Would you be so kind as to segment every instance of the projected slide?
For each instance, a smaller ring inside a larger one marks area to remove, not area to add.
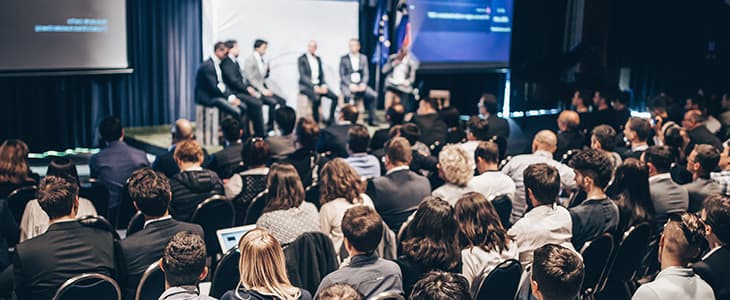
[[[128,67],[127,54],[126,11],[125,0],[6,0],[0,2],[0,39],[3,43],[0,47],[0,71],[82,69],[107,69],[124,68]]]
[[[409,0],[409,12],[413,41],[413,51],[423,64],[479,64],[493,66],[507,66],[509,59],[511,35],[513,0]]]

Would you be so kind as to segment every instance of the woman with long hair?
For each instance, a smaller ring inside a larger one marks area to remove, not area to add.
[[[405,239],[401,244],[403,255],[398,258],[397,262],[401,269],[403,277],[403,286],[405,294],[409,294],[415,284],[419,280],[427,273],[434,270],[457,273],[461,273],[461,256],[458,246],[457,233],[458,229],[452,206],[447,202],[439,198],[428,196],[420,204],[413,218],[406,227],[404,233]]]
[[[649,176],[649,172],[645,163],[634,158],[627,158],[616,170],[614,179],[608,190],[615,192],[611,197],[615,199],[619,209],[620,215],[618,233],[620,234],[630,227],[643,222],[653,222],[654,218],[654,208],[650,198]]]
[[[265,230],[258,228],[248,232],[242,236],[239,242],[240,259],[239,261],[240,281],[235,289],[227,292],[220,298],[221,300],[250,299],[262,300],[269,299],[298,300],[311,300],[312,296],[308,291],[296,287],[291,284],[287,276],[285,257],[281,245],[274,236]]]
[[[256,226],[266,229],[282,244],[288,244],[292,242],[301,234],[307,232],[320,231],[320,224],[318,211],[315,205],[304,201],[305,195],[304,189],[296,169],[291,164],[284,164],[276,163],[271,166],[267,181],[268,197],[266,205],[261,216],[256,222]]]
[[[454,208],[454,212],[459,228],[458,236],[463,268],[462,273],[470,283],[482,272],[488,272],[502,262],[509,259],[518,259],[519,252],[515,243],[501,223],[499,216],[491,202],[486,199],[481,193],[471,192],[462,196],[457,202]]]
[[[37,184],[37,178],[33,178],[27,160],[29,149],[27,145],[22,140],[16,139],[8,139],[0,145],[0,198],[6,198],[14,190],[21,187]]]
[[[671,167],[670,173],[674,181],[679,184],[685,184],[692,181],[692,174],[686,170],[687,158],[686,156],[687,152],[687,147],[690,141],[690,140],[685,129],[674,123],[670,123],[664,128],[661,141],[667,146],[671,148],[674,158],[674,162]]]
[[[365,185],[356,171],[342,158],[335,158],[325,164],[321,172],[320,195],[320,225],[321,231],[329,236],[333,241],[335,249],[338,254],[341,247],[343,239],[343,234],[341,228],[341,222],[344,216],[346,210],[355,205],[366,205],[372,207],[374,206],[372,200],[364,193]]]

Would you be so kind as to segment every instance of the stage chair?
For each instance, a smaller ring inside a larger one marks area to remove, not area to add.
[[[115,280],[105,275],[96,273],[85,273],[71,278],[65,281],[59,288],[54,295],[53,300],[80,299],[92,299],[121,300],[121,289]]]
[[[212,107],[207,107],[200,105],[196,105],[196,112],[195,133],[196,139],[201,145],[210,146],[216,146],[220,145],[219,134],[218,135],[219,129],[220,114],[218,108]]]
[[[312,107],[311,103],[306,95],[300,93],[300,94],[297,95],[296,110],[298,116],[296,117],[301,118],[308,118],[313,119],[312,111]]]

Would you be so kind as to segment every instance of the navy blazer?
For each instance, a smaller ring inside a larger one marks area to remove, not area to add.
[[[218,88],[218,79],[215,68],[215,63],[212,58],[209,58],[200,65],[196,73],[196,78],[194,90],[195,102],[202,105],[208,106],[212,105],[212,98],[225,98],[228,96]]]
[[[576,206],[569,209],[572,221],[572,242],[576,250],[580,251],[585,242],[593,240],[606,232],[613,234],[615,233],[619,223],[619,210],[615,202],[607,198],[602,199],[589,199]]]
[[[107,187],[109,191],[109,207],[111,208],[119,206],[121,197],[120,194],[127,180],[135,170],[150,166],[145,153],[128,145],[122,141],[111,141],[98,153],[92,156],[89,162],[90,176],[96,179]]]

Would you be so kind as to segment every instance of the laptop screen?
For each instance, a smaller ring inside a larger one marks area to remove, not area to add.
[[[254,229],[257,225],[245,225],[247,226],[242,226],[224,229],[219,230],[216,232],[217,236],[222,252],[225,253],[236,246],[243,235],[249,231]]]

